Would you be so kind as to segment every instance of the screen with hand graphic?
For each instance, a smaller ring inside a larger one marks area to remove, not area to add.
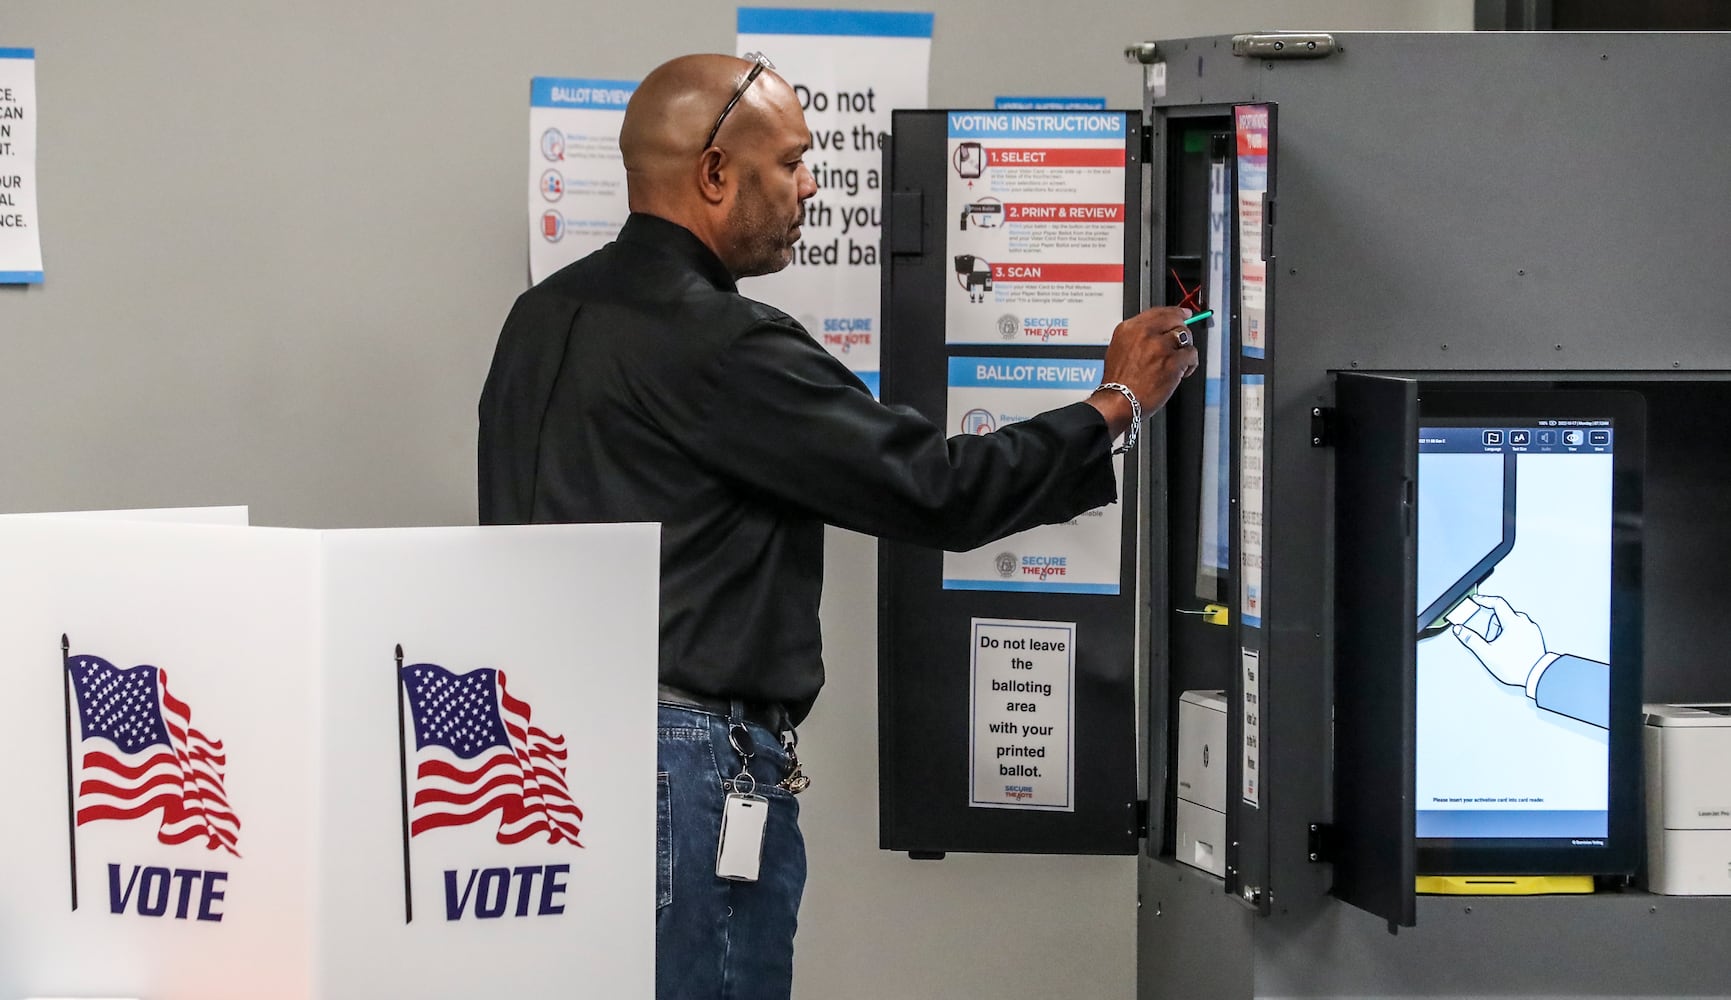
[[[1614,453],[1619,429],[1611,418],[1423,420],[1418,441],[1416,661],[1416,833],[1421,846],[1489,845],[1604,848],[1610,829],[1610,742]]]

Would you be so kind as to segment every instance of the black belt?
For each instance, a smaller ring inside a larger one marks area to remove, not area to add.
[[[727,718],[731,716],[733,703],[730,699],[699,694],[665,684],[660,684],[658,690],[658,701],[664,704],[693,709]],[[744,721],[758,724],[779,738],[786,731],[792,729],[784,706],[780,703],[742,701]]]

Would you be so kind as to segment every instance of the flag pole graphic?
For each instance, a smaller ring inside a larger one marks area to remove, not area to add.
[[[405,701],[402,675],[404,655],[402,645],[395,646],[395,669],[394,673],[398,712],[400,796],[402,820],[405,909],[405,923],[413,922],[410,856],[410,818],[406,753],[406,739],[404,731],[405,715]]]
[[[78,907],[78,895],[76,857],[76,799],[73,740],[71,713],[71,675],[69,659],[69,638],[64,632],[61,638],[62,660],[61,679],[63,691],[68,801],[69,865],[69,878],[71,890],[71,910],[76,911]]]

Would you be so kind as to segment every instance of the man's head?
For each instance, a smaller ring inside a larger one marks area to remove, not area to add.
[[[651,72],[638,87],[627,108],[620,136],[631,210],[655,215],[685,226],[714,251],[735,277],[772,273],[789,265],[803,219],[805,203],[818,189],[802,159],[812,143],[795,91],[778,74],[752,60],[720,55],[691,55],[674,59]],[[755,68],[758,74],[741,90]],[[722,114],[737,93],[737,102]]]

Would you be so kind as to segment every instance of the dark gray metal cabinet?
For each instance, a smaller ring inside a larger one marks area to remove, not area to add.
[[[1711,700],[1731,697],[1731,672],[1716,634],[1728,591],[1722,567],[1731,561],[1731,520],[1722,517],[1731,470],[1731,196],[1731,36],[1722,34],[1332,33],[1318,54],[1290,36],[1229,37],[1165,40],[1144,47],[1152,182],[1148,221],[1153,286],[1194,249],[1193,209],[1184,203],[1186,149],[1230,121],[1234,105],[1267,104],[1274,113],[1271,197],[1261,238],[1267,259],[1266,474],[1264,618],[1253,639],[1261,656],[1261,800],[1255,807],[1228,796],[1229,876],[1219,880],[1173,862],[1169,801],[1177,691],[1192,687],[1242,688],[1236,664],[1245,629],[1211,630],[1194,616],[1176,564],[1197,527],[1181,496],[1194,424],[1180,399],[1156,427],[1150,506],[1148,604],[1150,836],[1140,863],[1139,992],[1142,997],[1595,995],[1663,996],[1731,994],[1731,899],[1656,897],[1633,888],[1581,897],[1413,897],[1397,829],[1364,841],[1362,818],[1337,813],[1336,756],[1379,752],[1335,737],[1336,716],[1354,697],[1333,687],[1341,639],[1334,628],[1337,460],[1314,413],[1335,407],[1339,372],[1591,386],[1641,392],[1648,410],[1645,533],[1645,701]],[[1387,855],[1377,866],[1327,861],[1339,846]],[[1371,903],[1377,914],[1341,902],[1342,895]]]

